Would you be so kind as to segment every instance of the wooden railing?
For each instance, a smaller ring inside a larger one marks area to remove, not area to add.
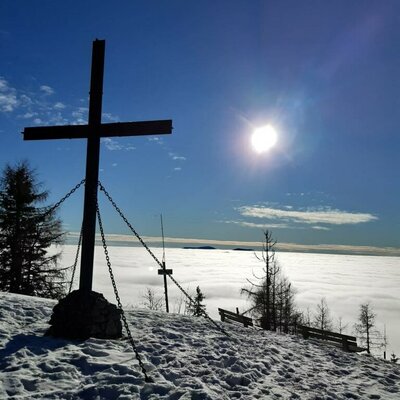
[[[253,326],[253,322],[251,318],[244,316],[243,315],[219,308],[218,309],[221,319],[221,321],[230,320],[241,323],[246,327],[249,326]]]
[[[351,336],[319,329],[307,326],[299,325],[297,328],[299,334],[301,334],[305,339],[312,338],[338,343],[342,345],[342,347],[345,351],[354,352],[364,351],[365,349],[357,346],[357,341],[356,337]]]

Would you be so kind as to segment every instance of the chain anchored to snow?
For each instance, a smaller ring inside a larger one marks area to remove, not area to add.
[[[81,245],[82,241],[83,231],[83,225],[82,225],[79,238],[78,245],[75,257],[74,263],[72,267],[72,272],[69,289],[68,294],[70,294],[71,293],[74,279],[77,265],[80,252]]]
[[[126,224],[131,231],[136,237],[143,246],[148,252],[158,265],[162,268],[164,267],[162,262],[157,258],[141,237],[133,227],[107,191],[106,190],[103,185],[99,181],[99,189],[103,192],[114,208]],[[192,298],[182,287],[172,276],[171,274],[166,275],[170,278],[186,297],[189,301],[190,304],[194,304],[195,302]],[[202,311],[203,316],[213,324],[220,331],[227,336],[230,336],[225,330],[212,319],[210,317],[204,309]]]
[[[119,295],[111,265],[106,242],[100,213],[99,208],[97,203],[96,208],[97,216],[101,235],[102,243],[111,280],[112,284],[118,307],[121,312],[121,317],[123,321],[124,326],[127,333],[128,339],[134,351],[135,355],[145,379],[146,382],[150,382],[153,381],[149,377],[140,356],[132,336],[122,305]]]

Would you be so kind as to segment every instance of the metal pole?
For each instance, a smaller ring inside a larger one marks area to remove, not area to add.
[[[90,292],[92,288],[94,256],[96,223],[97,187],[98,181],[100,146],[100,137],[97,131],[101,123],[103,84],[104,66],[105,44],[105,40],[95,40],[93,44],[91,74],[90,94],[89,107],[89,136],[87,144],[86,173],[84,202],[83,223],[82,252],[81,261],[80,283],[79,290],[86,292]]]

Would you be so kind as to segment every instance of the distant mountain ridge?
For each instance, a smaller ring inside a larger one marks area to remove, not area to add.
[[[185,249],[194,249],[211,250],[216,250],[216,248],[212,246],[186,246],[182,248]]]

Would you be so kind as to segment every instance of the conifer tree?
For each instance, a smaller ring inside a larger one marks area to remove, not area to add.
[[[202,302],[204,301],[205,297],[203,293],[201,291],[199,286],[197,286],[196,291],[196,295],[194,299],[194,302],[191,302],[188,306],[188,314],[195,316],[200,316],[204,315],[204,312],[206,307]]]
[[[61,230],[61,222],[56,216],[54,210],[47,206],[40,206],[47,200],[48,192],[41,190],[41,185],[37,182],[34,170],[32,170],[27,162],[22,162],[13,167],[7,165],[4,169],[0,178],[0,290],[29,295],[53,298],[60,298],[64,292],[63,271],[56,266],[60,253],[49,255],[47,251],[52,244],[62,244],[63,234]]]

